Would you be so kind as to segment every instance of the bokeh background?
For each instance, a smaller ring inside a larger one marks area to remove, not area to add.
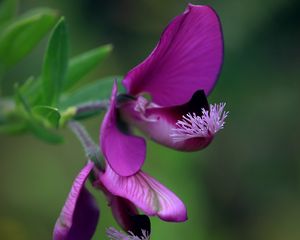
[[[214,7],[220,16],[223,26],[225,42],[225,60],[222,74],[215,89],[209,99],[211,103],[225,101],[230,114],[225,129],[217,135],[213,143],[204,151],[188,154],[176,152],[149,142],[149,150],[145,169],[180,196],[188,208],[189,221],[182,223],[166,223],[152,217],[152,239],[229,240],[300,240],[300,130],[299,126],[300,110],[300,1],[286,0],[231,0],[219,1],[192,1],[196,4],[208,4]],[[84,153],[75,137],[66,130],[62,132],[65,137],[65,143],[61,145],[49,145],[30,135],[18,136],[0,136],[0,240],[32,240],[51,239],[52,230],[74,178],[85,161]],[[70,30],[71,56],[106,43],[112,43],[115,47],[113,53],[98,70],[89,75],[85,81],[89,81],[109,75],[124,74],[148,55],[155,45],[163,29],[170,20],[184,10],[188,1],[172,0],[110,0],[22,0],[19,9],[21,13],[34,7],[45,6],[57,9],[66,19]],[[33,52],[6,75],[12,82],[19,81],[32,74],[39,75],[46,42],[46,38]],[[94,191],[101,208],[100,224],[93,239],[105,239],[105,228],[116,225],[102,195]],[[97,141],[101,116],[84,122]]]

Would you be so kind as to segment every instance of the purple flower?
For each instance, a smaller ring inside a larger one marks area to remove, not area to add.
[[[220,21],[213,9],[207,6],[198,6],[190,4],[184,13],[174,18],[164,31],[157,46],[144,61],[127,73],[122,82],[128,93],[117,95],[117,87],[114,86],[110,107],[101,126],[101,146],[103,153],[112,169],[121,176],[129,176],[138,172],[143,164],[146,152],[146,144],[144,139],[131,134],[129,127],[135,126],[155,141],[166,146],[183,151],[195,151],[206,147],[212,140],[215,133],[222,129],[227,113],[223,112],[225,104],[217,105],[209,105],[206,97],[212,90],[218,77],[221,68],[223,57],[223,41]],[[150,94],[151,100],[147,98],[144,94]]]
[[[180,199],[173,193],[153,178],[141,171],[129,177],[122,177],[115,173],[107,164],[104,172],[97,169],[93,162],[89,161],[85,167],[80,171],[73,184],[71,190],[59,217],[55,225],[53,236],[53,240],[87,240],[91,239],[95,231],[98,222],[99,212],[93,197],[84,186],[85,182],[91,172],[95,179],[93,186],[103,191],[107,198],[114,217],[124,231],[133,233],[136,236],[143,236],[144,233],[150,234],[150,221],[148,216],[157,216],[166,221],[175,221],[173,222],[185,221],[187,218],[186,208]],[[146,215],[139,215],[138,208],[142,210]]]

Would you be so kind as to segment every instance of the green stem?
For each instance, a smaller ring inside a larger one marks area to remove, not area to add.
[[[102,155],[100,152],[99,148],[94,142],[86,130],[83,125],[82,125],[78,122],[73,120],[68,122],[68,125],[72,132],[74,133],[81,143],[85,151],[88,158],[93,161],[100,170],[104,170],[104,164]]]

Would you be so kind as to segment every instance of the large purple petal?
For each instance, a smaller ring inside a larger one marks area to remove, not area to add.
[[[118,129],[117,122],[117,116],[116,101],[117,87],[116,82],[113,87],[112,95],[109,109],[105,116],[101,127],[100,142],[102,151],[109,165],[113,168],[115,172],[122,176],[127,176],[132,175],[139,171],[143,164],[145,159],[146,153],[146,144],[143,138],[125,134]]]
[[[151,216],[156,215],[163,220],[168,221],[179,222],[187,220],[187,214],[185,206],[181,200],[172,192],[153,178],[141,171],[134,175],[129,177],[124,177],[120,176],[113,171],[108,165],[104,174],[100,175],[100,180],[103,185],[114,195],[122,197],[129,200],[146,213],[146,214]]]
[[[124,78],[123,83],[129,94],[136,95],[146,92],[152,96],[152,100],[157,104],[163,106],[179,105],[187,102],[194,92],[199,89],[203,89],[207,96],[214,86],[220,72],[223,59],[223,40],[220,21],[217,15],[213,9],[207,6],[198,6],[189,4],[188,9],[182,14],[176,17],[167,27],[164,31],[157,46],[149,56],[144,61],[129,72]]]
[[[53,240],[87,240],[91,239],[95,231],[99,216],[99,211],[96,205],[96,203],[93,197],[84,186],[88,176],[92,169],[94,165],[92,162],[89,162],[81,171],[75,180],[73,184],[70,192],[64,206],[58,219],[55,225],[53,236]]]

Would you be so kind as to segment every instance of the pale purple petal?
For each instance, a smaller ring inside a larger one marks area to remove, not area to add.
[[[55,225],[53,236],[53,240],[87,240],[91,239],[95,231],[98,221],[99,215],[99,211],[96,205],[96,203],[93,197],[84,186],[89,174],[94,166],[93,162],[89,162],[81,171],[75,180],[72,186],[71,190],[63,208],[57,221]]]
[[[130,135],[127,135],[119,130],[117,124],[117,116],[116,101],[117,87],[116,82],[113,87],[112,95],[109,109],[105,116],[101,126],[100,141],[102,151],[109,165],[113,168],[115,172],[122,176],[127,176],[135,174],[142,166],[144,162],[146,154],[146,144],[143,138]]]
[[[141,171],[134,175],[129,177],[122,177],[116,174],[108,165],[104,174],[100,175],[100,180],[103,185],[113,194],[127,199],[133,203],[142,210],[148,215],[152,216],[156,215],[163,220],[168,221],[179,222],[187,220],[187,214],[186,209],[183,203],[176,195],[153,178]]]
[[[221,26],[218,16],[213,9],[207,6],[198,6],[190,4],[185,12],[174,19],[167,27],[164,31],[158,44],[148,58],[129,72],[124,78],[123,83],[129,94],[138,95],[144,92],[150,93],[152,97],[153,102],[162,106],[166,106],[179,105],[187,102],[195,91],[201,89],[208,95],[214,86],[220,72],[223,59],[223,40]]]

